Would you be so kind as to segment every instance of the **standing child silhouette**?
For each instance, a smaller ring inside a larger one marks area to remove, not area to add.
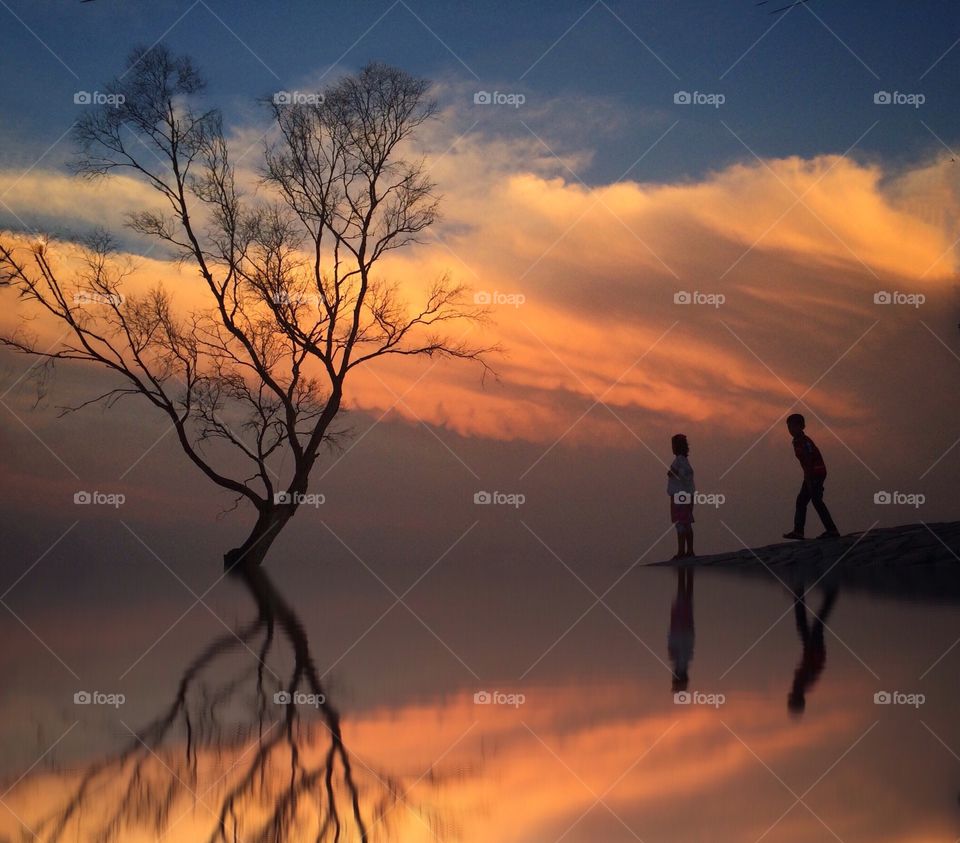
[[[687,437],[682,434],[677,434],[672,437],[671,442],[674,459],[667,473],[668,478],[667,492],[670,497],[671,520],[674,524],[677,532],[678,548],[673,560],[694,557],[693,540],[693,497],[695,492],[694,479],[694,472],[688,460],[689,448]]]

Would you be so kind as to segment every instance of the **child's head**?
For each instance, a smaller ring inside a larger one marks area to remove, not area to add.
[[[682,434],[675,434],[671,439],[672,451],[674,455],[682,455],[687,456],[689,453],[689,447],[686,435]]]
[[[787,417],[786,422],[789,432],[795,437],[802,433],[805,428],[805,420],[803,414],[795,413]]]

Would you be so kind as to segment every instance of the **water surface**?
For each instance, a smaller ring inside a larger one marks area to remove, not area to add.
[[[9,615],[3,622],[6,649],[2,829],[5,839],[82,840],[313,840],[322,827],[328,839],[359,839],[358,815],[371,840],[533,843],[614,841],[955,841],[960,833],[960,738],[956,717],[959,610],[948,594],[906,599],[840,584],[724,570],[696,570],[690,584],[678,570],[591,562],[588,570],[533,557],[515,565],[456,552],[397,587],[357,564],[310,568],[270,565],[254,589],[235,578],[221,579],[198,604],[185,587],[85,601],[51,611],[14,590],[7,599],[43,642]],[[124,694],[123,704],[73,704],[77,691]],[[285,689],[300,695],[292,709],[273,695]],[[686,685],[672,660],[690,654]],[[326,698],[317,700],[310,671]],[[56,562],[42,576],[57,578]]]

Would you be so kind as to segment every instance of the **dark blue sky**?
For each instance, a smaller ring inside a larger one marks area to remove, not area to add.
[[[671,134],[630,175],[643,181],[680,180],[751,156],[744,143],[761,157],[844,152],[879,121],[856,146],[856,154],[904,163],[945,151],[940,142],[957,149],[960,126],[956,84],[960,72],[960,16],[954,0],[926,0],[922,3],[816,0],[777,17],[749,0],[638,3],[559,0],[551,3],[437,2],[430,0],[259,3],[218,0],[162,0],[158,2],[7,0],[0,6],[0,46],[6,67],[0,87],[2,166],[27,166],[60,137],[76,116],[73,92],[93,89],[120,70],[131,46],[163,39],[175,49],[196,56],[209,79],[211,96],[235,123],[251,119],[245,105],[252,97],[305,82],[340,60],[346,70],[377,59],[456,86],[523,93],[527,101],[520,110],[477,108],[463,95],[464,120],[472,109],[496,131],[521,131],[519,117],[561,153],[586,148],[594,153],[593,163],[578,174],[591,183],[616,180],[663,131],[679,120]],[[724,94],[723,107],[674,105],[677,90]],[[922,107],[874,105],[876,90],[924,94]],[[44,162],[56,163],[69,149],[64,142]]]

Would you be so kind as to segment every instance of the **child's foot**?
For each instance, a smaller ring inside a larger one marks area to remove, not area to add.
[[[831,538],[837,538],[841,535],[837,529],[833,529],[824,531],[818,538],[822,539]]]
[[[795,530],[783,534],[783,538],[793,540],[803,540],[805,537],[803,533]]]
[[[677,561],[682,559],[686,557],[685,556],[679,553],[671,557],[670,561]]]

